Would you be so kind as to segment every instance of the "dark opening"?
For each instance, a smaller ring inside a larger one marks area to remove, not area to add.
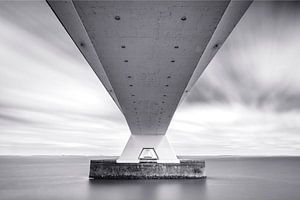
[[[180,19],[183,21],[186,21],[187,17],[186,19],[186,16],[184,16]]]

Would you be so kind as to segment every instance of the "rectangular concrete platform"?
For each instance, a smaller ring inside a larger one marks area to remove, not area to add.
[[[90,167],[90,172],[89,177],[93,179],[196,179],[205,178],[205,161],[199,160],[180,160],[180,163],[156,163],[152,162],[138,163],[116,163],[116,160],[91,160]]]

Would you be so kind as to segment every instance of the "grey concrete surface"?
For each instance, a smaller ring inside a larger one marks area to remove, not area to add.
[[[181,160],[180,163],[156,163],[152,162],[130,163],[116,163],[116,160],[91,160],[89,177],[93,179],[194,179],[205,178],[205,162],[201,160]]]
[[[206,67],[244,13],[250,4],[250,1],[233,2],[227,1],[69,1],[54,1],[48,0],[49,4],[75,43],[121,110],[125,117],[132,134],[151,135],[164,135],[183,94],[187,93]]]

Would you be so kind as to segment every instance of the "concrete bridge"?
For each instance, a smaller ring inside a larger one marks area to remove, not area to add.
[[[158,163],[180,163],[167,139],[166,134],[169,125],[176,108],[188,93],[250,5],[252,1],[128,1],[48,1],[49,5],[79,49],[125,117],[132,134],[122,154],[116,163],[138,163],[143,159],[154,160]]]

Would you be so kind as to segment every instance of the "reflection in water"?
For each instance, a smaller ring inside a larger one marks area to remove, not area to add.
[[[196,180],[198,179],[182,180],[124,180],[120,181],[110,180],[94,180],[90,179],[89,182],[89,199],[102,198],[106,199],[119,200],[125,199],[131,200],[136,199],[153,200],[155,199],[160,200],[173,199],[171,200],[184,199],[197,199],[201,198],[205,199],[206,193],[206,180],[204,179]]]

